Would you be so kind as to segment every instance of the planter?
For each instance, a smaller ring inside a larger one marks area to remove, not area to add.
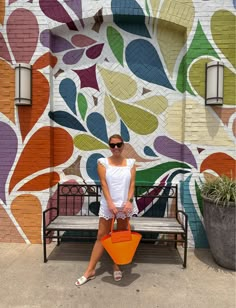
[[[234,203],[230,202],[228,207],[222,207],[220,203],[217,206],[211,199],[202,196],[203,202],[203,214],[206,232],[212,255],[217,264],[228,269],[236,270],[236,224],[235,226],[236,218],[236,208]]]

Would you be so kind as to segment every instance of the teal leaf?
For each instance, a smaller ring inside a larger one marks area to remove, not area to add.
[[[53,121],[62,126],[74,129],[80,131],[86,131],[86,130],[80,122],[74,117],[70,114],[64,111],[59,111],[51,112],[50,110],[49,115],[49,116]]]
[[[111,7],[113,14],[114,23],[122,29],[130,33],[136,34],[136,35],[145,37],[150,38],[150,35],[148,30],[145,24],[145,15],[140,5],[134,0],[123,1],[119,0],[112,0],[111,5]]]

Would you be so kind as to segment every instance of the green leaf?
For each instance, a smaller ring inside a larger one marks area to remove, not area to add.
[[[86,114],[88,107],[87,101],[84,95],[80,93],[79,93],[77,98],[78,108],[81,116],[84,121]]]
[[[108,42],[113,53],[116,58],[121,65],[123,66],[123,55],[124,45],[124,41],[121,35],[116,29],[111,26],[107,27],[107,34]]]

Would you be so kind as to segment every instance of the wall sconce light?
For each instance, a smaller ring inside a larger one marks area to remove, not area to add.
[[[31,105],[32,103],[32,66],[28,64],[22,63],[18,63],[15,67],[15,104],[18,105]]]
[[[209,63],[206,63],[206,68],[205,73],[206,71],[205,82],[205,105],[223,105],[223,93],[224,73],[224,66],[222,62],[217,61],[213,61]]]

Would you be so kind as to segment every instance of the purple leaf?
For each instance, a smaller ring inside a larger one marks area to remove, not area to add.
[[[56,0],[40,0],[39,3],[41,9],[44,13],[47,16],[52,19],[62,23],[66,23],[71,30],[78,30],[76,26],[70,16],[61,4]]]
[[[173,159],[186,162],[197,168],[197,164],[195,159],[191,151],[186,145],[182,144],[179,143],[169,138],[164,136],[160,136],[155,139],[154,143],[154,147],[156,151],[162,155],[166,156]]]
[[[69,51],[63,56],[63,60],[65,64],[70,65],[78,63],[81,58],[82,58],[84,51],[84,49],[81,49],[77,50],[73,50]]]
[[[55,53],[63,51],[74,48],[75,47],[71,44],[65,39],[57,35],[51,33],[50,30],[43,30],[40,36],[40,40],[43,46],[48,47],[51,51]]]
[[[5,193],[6,189],[5,187],[8,176],[14,162],[16,156],[18,145],[18,143],[16,135],[13,129],[8,125],[6,123],[0,122],[0,136],[1,134],[0,143],[0,159],[1,163],[0,176],[0,197],[5,204],[6,202],[6,197]]]

